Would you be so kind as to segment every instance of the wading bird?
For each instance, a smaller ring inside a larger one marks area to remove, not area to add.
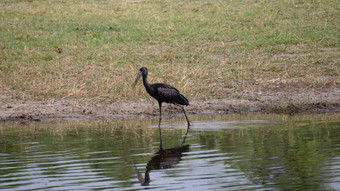
[[[178,90],[172,86],[164,83],[159,83],[149,84],[147,80],[148,71],[146,67],[144,67],[140,68],[140,69],[133,85],[134,88],[141,76],[143,76],[143,83],[146,89],[147,93],[158,101],[159,107],[159,114],[160,112],[159,121],[159,129],[160,127],[162,117],[161,110],[162,104],[163,102],[175,104],[181,108],[185,116],[187,121],[188,127],[190,126],[190,123],[187,116],[183,106],[181,105],[185,105],[185,106],[189,105],[189,101],[181,94],[180,94]]]

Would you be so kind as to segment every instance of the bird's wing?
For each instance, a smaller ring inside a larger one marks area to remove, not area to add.
[[[170,85],[161,83],[152,84],[156,90],[156,93],[160,99],[161,101],[169,103],[175,103],[183,105],[189,105],[189,102],[182,94],[181,95],[177,89]]]
[[[170,99],[168,100],[176,98],[179,96],[179,93],[177,89],[171,86],[167,86],[169,87],[159,87],[157,88],[159,96],[163,98],[164,99]]]

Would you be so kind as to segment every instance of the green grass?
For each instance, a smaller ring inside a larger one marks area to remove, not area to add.
[[[150,82],[165,82],[174,85],[187,96],[205,99],[226,97],[231,93],[245,89],[264,90],[277,88],[278,84],[276,79],[290,86],[299,86],[311,84],[325,85],[325,78],[332,79],[329,83],[339,87],[340,33],[340,4],[335,0],[288,0],[278,1],[256,0],[202,1],[185,0],[91,1],[66,0],[44,1],[18,1],[0,0],[0,80],[1,94],[12,96],[19,99],[33,99],[38,100],[58,97],[87,98],[91,99],[102,98],[112,101],[128,99],[136,99],[145,96],[141,83],[136,91],[130,88],[138,69],[142,66],[149,67]],[[57,52],[58,48],[62,48],[62,52]]]

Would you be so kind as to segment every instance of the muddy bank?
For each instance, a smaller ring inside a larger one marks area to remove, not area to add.
[[[0,104],[0,122],[13,121],[38,121],[50,119],[55,120],[61,119],[86,118],[110,118],[121,117],[144,116],[158,116],[158,103],[154,100],[150,98],[149,100],[131,101],[121,101],[113,103],[104,103],[99,100],[90,101],[86,100],[66,99],[52,99],[44,101],[38,101],[3,99]],[[228,113],[247,113],[251,112],[274,113],[286,113],[291,115],[304,112],[314,113],[333,112],[340,112],[340,89],[333,89],[329,91],[312,91],[296,92],[292,91],[286,92],[244,92],[236,98],[228,99],[196,100],[190,100],[190,106],[186,107],[188,114],[205,114]],[[181,110],[175,106],[168,104],[164,104],[163,110],[165,115],[181,113]]]

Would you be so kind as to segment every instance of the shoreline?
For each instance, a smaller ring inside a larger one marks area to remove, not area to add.
[[[158,106],[157,101],[151,99],[136,101],[120,101],[112,103],[105,103],[99,100],[73,99],[51,99],[42,101],[20,100],[10,99],[2,100],[0,104],[0,122],[22,122],[55,120],[78,119],[102,119],[121,118],[158,116]],[[197,99],[192,99],[189,106],[184,107],[188,115],[203,114],[217,114],[240,113],[272,113],[293,115],[299,113],[335,113],[340,112],[340,89],[335,88],[329,91],[318,92],[314,91],[297,92],[291,91],[288,96],[286,92],[243,92],[238,98],[201,100]],[[170,115],[183,114],[180,108],[171,104],[165,104],[162,108],[164,115]]]

